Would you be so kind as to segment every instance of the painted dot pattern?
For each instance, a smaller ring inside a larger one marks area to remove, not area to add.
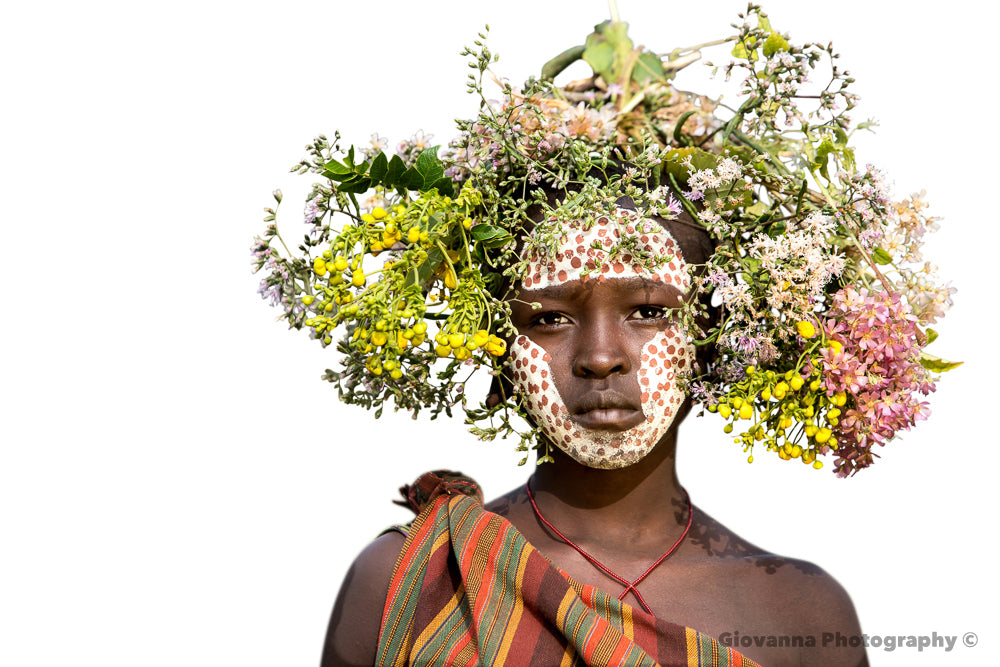
[[[637,373],[641,394],[641,407],[646,419],[643,423],[622,432],[600,431],[586,428],[574,422],[553,380],[549,356],[544,349],[526,336],[518,336],[511,348],[511,367],[514,380],[524,393],[527,412],[552,443],[576,461],[593,468],[610,469],[622,468],[636,463],[649,453],[669,429],[684,399],[684,392],[677,386],[676,377],[687,369],[694,356],[693,347],[685,343],[677,331],[667,330],[657,334],[644,345],[640,356],[641,362]]]
[[[600,469],[622,468],[634,464],[648,454],[669,429],[684,399],[684,394],[676,382],[677,375],[687,371],[695,356],[694,348],[677,331],[667,330],[658,333],[643,345],[637,376],[641,393],[641,407],[646,420],[642,423],[623,432],[599,431],[585,428],[574,422],[555,384],[550,365],[551,357],[544,349],[526,336],[518,336],[511,348],[510,361],[513,379],[524,393],[527,412],[552,443],[581,464]],[[601,280],[643,277],[673,285],[685,293],[690,286],[687,269],[674,238],[652,220],[638,221],[634,212],[617,208],[615,221],[602,215],[589,230],[570,229],[562,239],[557,254],[551,258],[529,257],[529,270],[521,289],[527,292],[577,280]],[[606,251],[620,240],[621,226],[628,235],[638,235],[639,248],[668,260],[653,273],[627,255],[611,262],[603,262],[600,272],[582,276],[585,269],[593,270]]]
[[[521,286],[525,290],[539,289],[576,280],[600,280],[641,276],[673,285],[685,293],[690,286],[690,280],[677,244],[671,235],[654,221],[636,219],[634,212],[624,209],[616,209],[616,221],[606,216],[599,217],[589,230],[571,229],[561,239],[558,252],[552,257],[540,257],[532,252],[523,258],[530,260],[528,272]],[[621,225],[626,235],[638,235],[638,246],[641,250],[666,259],[666,263],[654,271],[647,270],[628,253],[612,261],[603,261],[600,270],[596,270],[598,260],[604,260],[607,250],[619,242],[622,234]],[[640,230],[653,229],[648,234]],[[587,270],[592,271],[587,276],[582,275]]]

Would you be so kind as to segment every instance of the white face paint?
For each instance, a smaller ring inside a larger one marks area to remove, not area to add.
[[[677,385],[677,374],[688,371],[694,358],[694,348],[678,330],[670,328],[657,334],[643,344],[637,377],[641,393],[641,405],[645,420],[638,425],[623,431],[594,430],[574,422],[555,384],[548,352],[525,335],[518,336],[511,348],[510,362],[514,381],[523,391],[527,412],[553,443],[573,459],[589,467],[604,469],[622,468],[634,464],[648,454],[668,430],[684,400],[684,393]],[[654,232],[638,234],[629,211],[619,210],[620,220],[627,221],[626,234],[637,234],[642,250],[672,259],[654,272],[648,271],[625,254],[621,260],[604,264],[601,270],[584,277],[581,271],[596,266],[595,261],[604,251],[590,247],[596,241],[607,249],[616,243],[620,233],[615,223],[602,216],[587,232],[577,228],[570,231],[556,256],[545,263],[532,262],[522,288],[525,300],[531,301],[531,291],[576,280],[610,280],[641,277],[673,285],[685,294],[690,285],[686,267],[675,241],[668,232],[651,220],[646,223]]]

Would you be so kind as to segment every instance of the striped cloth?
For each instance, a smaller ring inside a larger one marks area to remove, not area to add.
[[[703,633],[655,618],[591,586],[581,586],[567,579],[504,518],[484,510],[480,498],[443,488],[425,507],[406,532],[408,536],[393,574],[384,610],[376,664],[382,666],[429,665],[657,666],[730,666],[757,667],[755,663]]]

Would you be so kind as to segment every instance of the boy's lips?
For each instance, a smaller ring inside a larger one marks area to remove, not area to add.
[[[589,393],[582,398],[574,410],[572,416],[573,421],[586,428],[594,430],[623,431],[638,425],[646,418],[641,408],[617,392],[606,391]]]

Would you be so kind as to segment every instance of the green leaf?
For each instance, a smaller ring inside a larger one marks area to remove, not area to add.
[[[581,59],[586,46],[580,45],[566,50],[543,65],[541,72],[541,78],[549,80],[553,79],[567,67],[574,62]]]
[[[336,160],[333,160],[324,164],[324,170],[320,173],[324,177],[334,181],[342,181],[356,174],[353,168],[343,164]]]
[[[714,169],[719,159],[713,154],[696,147],[684,147],[686,148],[674,149],[667,153],[664,162],[666,170],[680,182],[686,182],[692,173],[680,162],[691,155],[691,165],[695,170]]]
[[[371,186],[371,179],[366,176],[356,175],[342,182],[338,189],[341,192],[349,194],[361,194],[366,192]]]
[[[369,176],[373,184],[380,184],[388,169],[388,160],[383,152],[380,151],[373,161],[369,171]]]
[[[815,157],[812,164],[814,168],[819,169],[820,173],[829,181],[828,169],[829,154],[837,152],[837,148],[828,136],[824,136],[820,144],[815,150]]]
[[[414,191],[421,190],[424,184],[423,177],[414,165],[412,166],[403,173],[398,181],[397,185],[407,190],[412,190]]]
[[[423,188],[424,191],[434,189],[438,190],[438,193],[444,196],[450,197],[454,196],[454,182],[449,178],[443,176],[432,183],[427,187]]]
[[[656,54],[649,52],[644,52],[639,57],[633,68],[631,76],[632,80],[643,86],[647,85],[650,80],[663,81],[666,79],[666,73],[660,59]]]
[[[394,155],[389,161],[386,173],[384,176],[383,182],[387,188],[396,188],[402,175],[406,170],[405,163],[398,155]]]
[[[416,267],[415,270],[408,272],[406,281],[407,285],[416,285],[424,289],[432,280],[435,272],[444,260],[444,255],[436,246],[429,249],[425,260]]]
[[[789,42],[782,36],[778,32],[772,31],[765,42],[763,49],[763,53],[765,57],[769,57],[778,52],[784,51],[788,51],[790,47]]]
[[[673,137],[676,142],[681,143],[685,143],[685,138],[682,131],[685,123],[691,116],[697,113],[697,109],[690,109],[692,110],[685,111],[678,119],[675,125],[673,133]],[[690,144],[690,139],[687,139],[686,143]]]
[[[749,54],[742,41],[738,41],[732,49],[731,54],[734,58],[741,59],[750,59]]]
[[[444,176],[444,170],[440,160],[437,156],[437,152],[441,146],[435,146],[426,149],[419,155],[414,165],[414,167],[421,176],[424,181],[420,190],[429,189],[431,185]]]
[[[880,247],[876,247],[876,249],[871,254],[873,259],[877,264],[884,265],[890,264],[892,261],[891,255],[886,251]]]
[[[927,338],[927,344],[933,343],[939,336],[939,333],[935,330],[928,328],[925,331]]]
[[[933,372],[945,372],[961,366],[964,362],[952,362],[923,352],[920,358],[920,362],[923,367]]]
[[[614,50],[612,46],[599,35],[597,33],[593,33],[587,38],[582,58],[593,70],[595,74],[599,75],[606,81],[614,82],[613,76]]]
[[[624,22],[605,22],[595,27],[595,32],[587,37],[582,57],[607,84],[619,82],[624,64],[633,49],[633,43],[627,36],[628,24]]]
[[[472,238],[477,241],[483,241],[495,238],[499,236],[507,235],[507,231],[502,227],[486,224],[480,224],[475,226],[470,230]]]
[[[772,32],[772,28],[768,18],[766,16],[758,14],[758,27],[762,30],[768,32]]]

